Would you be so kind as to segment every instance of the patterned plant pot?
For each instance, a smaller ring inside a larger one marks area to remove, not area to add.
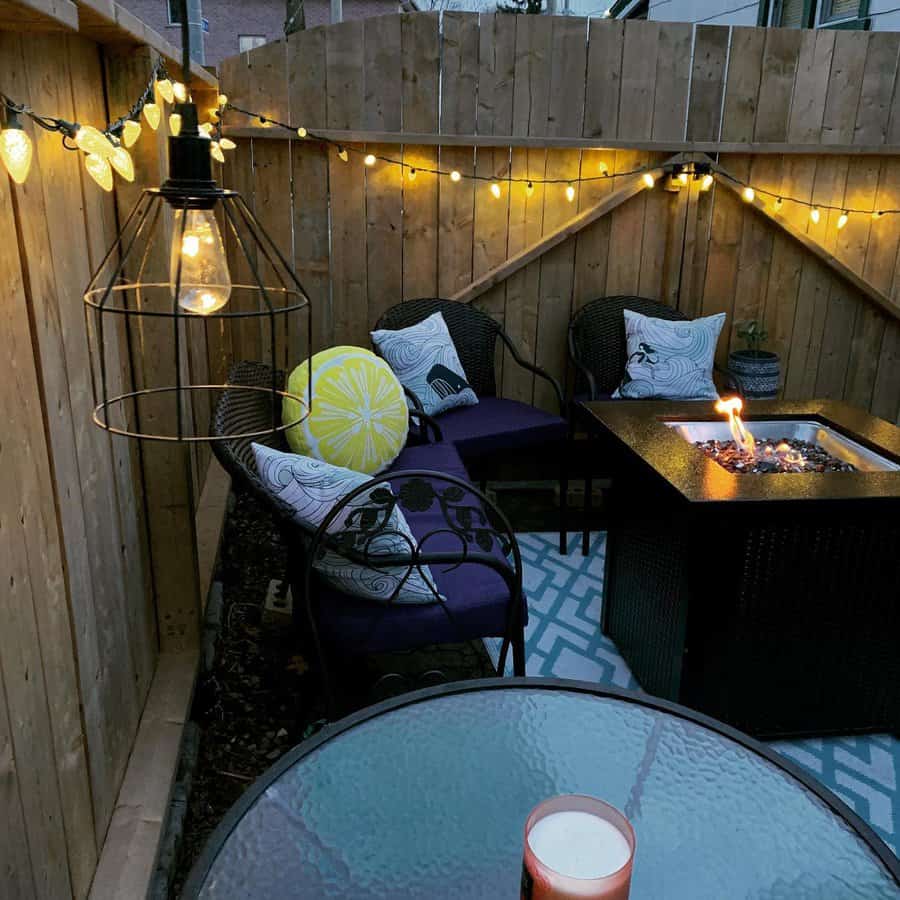
[[[767,351],[738,350],[729,353],[729,370],[735,377],[735,385],[747,398],[766,399],[777,399],[780,377],[780,359],[777,354]]]

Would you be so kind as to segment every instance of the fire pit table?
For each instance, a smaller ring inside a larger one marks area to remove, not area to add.
[[[685,704],[762,737],[900,730],[900,429],[857,409],[832,401],[753,401],[743,419],[766,460],[785,437],[792,442],[777,451],[786,455],[792,446],[817,445],[808,462],[781,472],[731,471],[697,445],[729,440],[728,420],[699,402],[613,401],[578,404],[576,417],[591,439],[589,459],[601,459],[613,482],[608,493],[609,530],[601,628],[616,643],[644,690]],[[815,469],[827,455],[832,468]]]

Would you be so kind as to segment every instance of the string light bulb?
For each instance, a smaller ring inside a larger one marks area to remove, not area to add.
[[[297,128],[297,133],[300,138],[306,138],[308,134],[307,128],[301,126]]]
[[[237,146],[236,143],[229,138],[223,136],[218,142],[220,147],[224,150],[229,150],[227,151],[235,150]]]
[[[187,88],[182,82],[178,81],[172,84],[174,98],[178,103],[182,104],[187,102]]]
[[[23,127],[15,111],[7,109],[7,125],[0,133],[0,157],[11,178],[18,184],[24,183],[30,169],[33,153],[33,147],[30,137]]]
[[[209,136],[212,134],[214,127],[212,123],[209,122],[198,125],[198,130],[202,135]]]
[[[337,154],[340,159],[345,163],[349,161],[349,155],[347,150],[343,147],[339,146]]]
[[[450,179],[454,182],[458,182],[461,180],[461,176],[460,172],[456,170],[452,170],[450,174]]]
[[[370,167],[374,166],[376,162],[376,158],[374,154],[368,153],[364,158],[364,164]]]
[[[743,188],[742,194],[742,198],[745,202],[750,203],[755,199],[755,190],[748,185]]]
[[[410,168],[407,173],[407,177],[409,181],[415,181],[417,173],[415,168]]]
[[[220,121],[220,110],[215,107],[211,107],[208,111],[211,121],[216,122]]]
[[[533,182],[529,180],[526,185],[525,189],[526,197],[531,197],[534,193],[534,186]]]
[[[707,173],[702,177],[700,185],[700,191],[707,191],[711,188],[714,181],[714,177],[711,173]]]
[[[85,155],[85,168],[94,181],[106,192],[111,192],[113,188],[113,181],[112,170],[109,161],[104,157],[93,153]]]
[[[165,102],[170,104],[174,103],[175,99],[174,87],[170,79],[163,77],[165,78],[158,79],[156,85],[158,92]]]
[[[144,104],[143,111],[146,120],[151,129],[155,132],[158,128],[161,120],[161,111],[159,106],[155,103],[150,103]]]
[[[171,113],[168,120],[170,133],[173,137],[177,137],[180,134],[182,122],[182,116],[178,113]]]
[[[74,141],[77,147],[87,154],[93,154],[105,158],[110,157],[115,149],[109,138],[94,127],[89,125],[78,125],[74,137]]]
[[[566,198],[570,203],[574,201],[575,197],[575,188],[570,182],[565,189],[565,194]]]
[[[232,288],[232,284],[221,234],[213,211],[208,209],[176,209],[173,231],[174,236],[170,258],[170,278],[174,295],[177,286],[177,303],[188,312],[207,315],[220,309],[228,303]]]
[[[774,203],[774,211],[779,212],[783,209],[784,202],[783,198],[779,196],[776,199]]]
[[[122,140],[125,147],[129,148],[134,145],[139,138],[142,132],[140,121],[136,118],[126,120],[123,127],[122,136]]]
[[[818,224],[820,220],[820,211],[818,207],[813,207],[810,212],[810,218],[813,224]]]
[[[109,158],[109,162],[113,169],[123,178],[129,182],[133,182],[135,177],[135,172],[132,157],[128,150],[122,146],[117,146]]]
[[[224,108],[228,103],[228,97],[224,93],[220,93],[217,97],[217,104],[219,108]]]
[[[609,172],[608,166],[605,162],[601,160],[598,164],[598,171],[600,175],[604,176],[608,176]]]
[[[846,225],[848,221],[849,217],[848,213],[845,209],[840,215],[837,221],[836,226],[838,230],[843,229]]]
[[[884,216],[884,212],[880,210],[876,210],[871,213],[872,219],[877,220]]]
[[[683,170],[677,175],[677,179],[679,183],[683,186],[687,186],[689,178],[688,172]]]
[[[645,172],[642,177],[642,180],[644,184],[648,189],[652,189],[655,185],[655,179],[653,175],[649,172]]]
[[[220,144],[218,141],[211,141],[210,150],[210,154],[212,158],[220,163],[225,163],[225,157]]]
[[[490,186],[491,193],[496,199],[500,199],[501,195],[501,190],[500,186],[497,182],[493,182]]]

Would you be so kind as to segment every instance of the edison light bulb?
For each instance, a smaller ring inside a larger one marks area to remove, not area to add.
[[[842,229],[847,223],[849,218],[848,214],[845,210],[844,212],[842,212],[837,221],[837,226],[836,226],[838,230]]]
[[[365,165],[371,167],[375,165],[376,161],[376,157],[370,153],[365,156],[364,161]]]
[[[159,79],[156,85],[159,93],[166,102],[170,104],[174,103],[175,97],[174,89],[171,80],[167,78]]]
[[[742,192],[742,197],[744,201],[749,203],[753,201],[755,197],[755,191],[751,186],[746,186]]]
[[[21,126],[16,118],[11,114],[8,126],[0,134],[0,156],[11,178],[18,184],[24,183],[30,168],[33,151],[31,139]]]
[[[220,93],[217,98],[217,103],[220,108],[225,107],[228,103],[228,97],[224,93]]]
[[[122,135],[122,140],[125,147],[130,148],[139,139],[142,130],[140,123],[137,119],[128,119],[124,124]]]
[[[211,141],[210,152],[212,158],[220,163],[225,163],[225,156],[218,141]]]
[[[159,106],[154,103],[146,103],[143,108],[144,115],[152,130],[156,131],[159,127],[161,116],[161,111]]]
[[[109,162],[118,174],[128,182],[133,182],[135,177],[134,166],[130,153],[123,146],[117,146],[109,158]]]
[[[461,178],[460,172],[456,170],[452,170],[450,174],[451,181],[455,182],[459,182]]]
[[[185,85],[180,82],[175,82],[173,85],[173,95],[175,100],[179,103],[185,103],[187,100],[187,90]]]
[[[190,209],[176,210],[173,232],[174,236],[170,261],[170,276],[173,294],[180,275],[177,300],[180,306],[189,312],[206,315],[222,308],[228,302],[232,287],[225,251],[220,231],[212,210]],[[184,217],[184,227],[182,232],[182,217]]]
[[[100,155],[91,153],[85,157],[85,166],[87,171],[95,181],[103,190],[108,192],[112,191],[113,185],[112,169],[108,160]]]
[[[88,154],[94,154],[103,158],[108,158],[113,154],[115,147],[107,137],[97,129],[89,125],[80,125],[74,137],[74,141],[77,147]]]

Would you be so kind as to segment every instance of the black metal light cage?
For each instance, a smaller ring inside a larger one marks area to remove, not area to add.
[[[208,140],[198,134],[194,104],[181,104],[175,108],[183,117],[182,135],[169,138],[171,176],[161,188],[144,190],[84,293],[84,302],[89,318],[95,406],[92,420],[110,433],[138,439],[180,442],[202,442],[259,437],[298,425],[311,409],[311,376],[305,398],[288,393],[277,379],[276,370],[289,371],[299,359],[311,360],[312,323],[310,298],[280,251],[238,192],[219,188],[212,179]],[[181,246],[190,210],[205,210],[214,213],[225,241],[230,239],[232,277],[230,301],[208,315],[186,310],[179,305],[182,283],[181,254],[174,272],[169,271],[172,245]],[[193,383],[195,362],[188,351],[192,337],[205,348],[212,323],[243,347],[259,347],[264,360],[272,364],[271,386]],[[272,393],[272,427],[250,433],[215,435],[195,432],[189,399],[200,393],[220,392],[224,389]],[[138,389],[126,392],[110,391],[111,375],[122,371],[117,355],[122,345],[139,346],[143,360],[143,378],[138,380]],[[280,407],[285,397],[299,402],[299,415],[283,423]],[[192,332],[193,328],[205,329],[202,342]],[[292,334],[292,319],[304,319]],[[162,372],[163,384],[149,383]]]

